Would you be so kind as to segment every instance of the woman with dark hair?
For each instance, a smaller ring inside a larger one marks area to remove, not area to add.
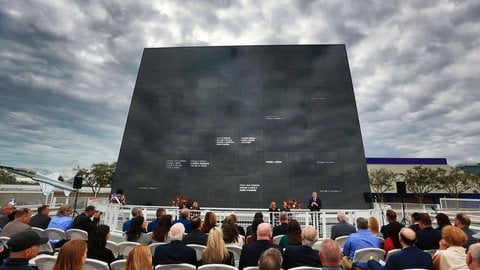
[[[162,217],[161,217],[157,226],[153,232],[152,236],[152,240],[156,242],[168,242],[167,239],[168,233],[172,224],[172,216],[170,215],[166,215]]]
[[[389,223],[387,226],[387,233],[384,245],[384,249],[388,254],[388,251],[395,249],[401,249],[402,247],[399,240],[399,233],[403,226],[399,223]]]
[[[436,216],[436,220],[438,225],[438,229],[437,227],[436,230],[440,230],[441,231],[443,227],[447,226],[448,225],[452,225],[450,221],[448,216],[446,214],[442,213],[438,213]]]
[[[207,233],[209,233],[212,228],[216,227],[217,224],[216,217],[215,213],[211,212],[207,212],[205,215],[204,221],[202,227],[202,232]]]
[[[294,219],[292,219],[288,224],[287,230],[287,234],[283,236],[280,240],[279,244],[282,248],[286,248],[289,245],[301,245],[302,243],[302,231],[300,226],[298,222]]]
[[[114,254],[110,249],[106,248],[106,243],[110,236],[110,230],[109,226],[105,225],[99,225],[94,227],[92,231],[88,234],[88,247],[87,258],[97,259],[105,262],[109,264],[115,260]]]
[[[226,245],[233,245],[241,247],[243,246],[243,241],[239,234],[239,233],[236,226],[232,221],[226,220],[222,225],[223,238]]]
[[[246,231],[246,235],[247,237],[253,234],[252,232],[253,228],[252,229],[253,225],[253,222],[254,224],[256,220],[261,220],[263,223],[263,213],[259,212],[255,213],[252,223],[252,224],[247,226]]]
[[[146,230],[147,223],[143,216],[138,216],[133,218],[129,229],[126,233],[126,240],[128,241],[135,242],[147,245],[151,243],[151,239],[149,235],[147,235]]]
[[[256,233],[258,225],[264,222],[263,217],[263,215],[260,219],[260,217],[254,219],[252,224],[251,227],[251,235],[249,235],[246,239],[246,243],[248,244],[256,241],[257,239],[257,233]]]

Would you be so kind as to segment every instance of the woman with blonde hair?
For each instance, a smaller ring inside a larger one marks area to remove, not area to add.
[[[207,233],[213,228],[216,227],[217,223],[216,216],[214,212],[207,212],[205,215],[205,216],[202,228],[202,232]]]
[[[469,269],[466,263],[466,249],[462,246],[467,242],[468,238],[466,234],[459,228],[451,225],[448,225],[442,228],[442,238],[439,243],[439,250],[433,258],[433,266],[434,270],[440,270],[463,269]]]
[[[87,242],[81,239],[76,239],[68,241],[64,244],[60,250],[54,266],[52,270],[82,270],[86,260],[87,256]]]
[[[227,250],[225,243],[223,239],[223,234],[221,228],[215,227],[210,230],[208,238],[206,247],[202,255],[202,264],[225,264],[235,266],[233,253]]]
[[[153,266],[152,265],[152,255],[149,246],[145,245],[139,245],[130,251],[130,252],[127,259],[124,270],[151,270]]]

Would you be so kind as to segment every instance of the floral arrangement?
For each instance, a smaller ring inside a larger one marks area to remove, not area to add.
[[[288,207],[291,209],[302,209],[302,204],[299,200],[293,199],[288,199],[290,200],[285,200],[285,202],[287,202]]]
[[[181,206],[187,205],[188,201],[189,201],[187,197],[182,195],[177,195],[172,201],[172,206],[178,207]]]

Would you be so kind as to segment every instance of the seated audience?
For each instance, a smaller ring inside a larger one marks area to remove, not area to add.
[[[419,222],[418,219],[419,213],[417,212],[413,212],[410,217],[410,221],[411,225],[408,227],[410,228],[416,232],[421,230],[420,229],[418,222]]]
[[[389,224],[385,225],[384,224],[381,228],[382,237],[385,239],[387,236],[387,226],[392,223],[398,223],[397,226],[399,225],[402,227],[404,227],[404,225],[396,221],[397,217],[397,216],[396,212],[390,209],[386,211],[386,218]]]
[[[438,227],[435,229],[441,231],[443,227],[448,225],[452,225],[452,224],[449,219],[449,218],[446,214],[442,213],[438,213],[436,216],[436,219]]]
[[[225,244],[229,245],[233,245],[241,247],[244,245],[242,238],[237,230],[237,226],[231,221],[227,219],[222,225],[223,238],[225,242]]]
[[[352,225],[347,222],[346,220],[346,216],[344,211],[339,211],[337,214],[337,219],[338,223],[333,225],[331,228],[331,239],[335,240],[334,239],[340,236],[350,235],[352,233],[356,232],[356,228]]]
[[[317,233],[316,229],[312,226],[307,226],[303,229],[302,236],[302,245],[290,245],[285,248],[283,256],[283,269],[287,269],[300,266],[322,267],[321,261],[317,251],[312,249],[313,244],[318,240]]]
[[[105,262],[109,264],[115,260],[115,257],[113,253],[110,249],[106,248],[107,241],[110,236],[110,230],[109,226],[105,225],[97,225],[91,232],[88,236],[88,248],[87,257],[90,258],[100,260]]]
[[[173,223],[175,224],[179,223],[183,224],[185,229],[185,233],[189,233],[192,231],[190,219],[190,210],[187,208],[182,208],[180,211],[179,216],[180,214],[180,218]]]
[[[191,219],[192,232],[188,234],[184,237],[183,242],[185,244],[192,244],[207,245],[207,241],[208,235],[200,230],[202,223],[200,216],[196,216]]]
[[[90,233],[94,227],[98,225],[100,218],[101,213],[98,211],[96,211],[95,206],[90,205],[86,207],[85,211],[73,219],[72,228],[83,230],[87,232],[88,233]]]
[[[469,269],[466,263],[466,250],[463,246],[468,240],[467,236],[460,228],[448,225],[442,229],[442,240],[440,241],[439,250],[433,257],[433,265],[435,270],[465,269]]]
[[[253,219],[252,224],[247,226],[246,233],[246,235],[247,237],[253,234],[252,232],[254,223],[258,226],[258,224],[263,222],[263,213],[259,212],[256,212]]]
[[[281,247],[277,245],[271,243],[270,241],[272,234],[272,230],[270,224],[266,223],[259,223],[257,230],[257,240],[249,244],[244,245],[241,253],[239,265],[239,269],[241,270],[245,267],[250,266],[258,266],[258,261],[262,253],[266,250],[272,247],[278,249],[281,253]]]
[[[166,215],[166,210],[163,208],[158,208],[156,211],[156,219],[148,224],[147,228],[147,232],[153,232],[157,226],[161,218]]]
[[[185,231],[185,228],[182,223],[177,223],[172,225],[169,232],[169,236],[171,240],[170,243],[158,246],[155,250],[154,257],[154,265],[165,264],[173,264],[188,263],[193,265],[197,265],[197,259],[195,250],[192,248],[187,246],[182,242]]]
[[[368,261],[368,268],[371,270],[386,270],[409,269],[433,269],[432,260],[430,255],[414,246],[416,242],[416,234],[412,229],[408,228],[402,228],[398,236],[402,247],[402,250],[398,253],[392,255],[387,261],[383,268],[377,261],[372,260]]]
[[[14,205],[10,203],[8,203],[4,205],[0,211],[0,229],[4,227],[7,223],[13,220],[14,220],[15,212],[16,210]]]
[[[281,212],[279,217],[280,223],[280,224],[274,227],[273,230],[273,237],[280,235],[282,235],[287,234],[288,226],[288,216],[286,212]]]
[[[416,246],[420,249],[424,250],[437,249],[439,248],[439,242],[441,238],[441,232],[432,228],[431,219],[428,213],[420,213],[418,216],[418,222],[420,229],[417,233],[417,241]]]
[[[138,216],[143,216],[143,209],[140,207],[133,207],[131,210],[131,212],[132,218],[124,222],[122,226],[122,230],[123,232],[127,232],[129,229],[133,219],[134,218]]]
[[[6,259],[0,267],[0,270],[31,269],[29,266],[29,260],[37,256],[41,245],[48,242],[48,238],[44,237],[40,237],[38,234],[31,230],[26,230],[12,236],[7,243],[10,251],[10,255],[8,259]]]
[[[399,249],[402,248],[402,247],[399,240],[399,233],[403,226],[399,226],[399,223],[391,223],[387,225],[387,237],[385,240],[383,249],[385,250],[386,254],[391,250],[395,249]]]
[[[55,263],[53,270],[82,270],[86,260],[87,256],[87,242],[83,240],[79,239],[73,239],[75,240],[70,240],[64,244],[60,250]]]
[[[274,248],[269,248],[263,252],[260,257],[258,261],[258,266],[259,270],[281,270],[282,260],[282,255],[280,251],[278,249]]]
[[[123,270],[152,270],[153,266],[152,265],[152,256],[151,251],[149,247],[145,245],[140,245],[133,248],[128,255],[128,257],[124,267]]]
[[[50,215],[49,217],[50,210],[48,205],[43,205],[39,207],[38,208],[37,215],[33,216],[30,221],[29,225],[32,227],[36,227],[40,228],[45,229],[47,228],[51,220]]]
[[[457,214],[454,220],[454,225],[459,228],[466,234],[468,239],[466,243],[464,244],[464,248],[468,249],[469,246],[477,242],[477,239],[472,236],[476,233],[474,231],[469,228],[470,224],[471,223],[470,218],[467,214],[462,213],[458,213],[460,214]]]
[[[379,228],[379,223],[377,219],[374,217],[372,216],[368,218],[368,230],[372,233],[378,237],[382,237],[383,239],[383,236],[380,231]]]
[[[204,221],[202,227],[202,232],[207,233],[209,233],[210,230],[217,225],[216,216],[214,212],[207,212],[205,215]]]
[[[247,237],[245,242],[247,243],[251,243],[255,241],[256,241],[257,234],[256,232],[258,225],[264,222],[263,219],[264,218],[257,218],[256,220],[255,218],[250,228],[250,230],[252,234],[248,236]],[[249,228],[250,227],[247,227],[247,232]]]
[[[138,216],[132,219],[129,230],[126,233],[126,240],[128,241],[135,242],[147,245],[151,243],[151,239],[150,235],[147,235],[146,230],[147,223],[143,216]]]
[[[280,240],[279,244],[282,248],[286,248],[289,245],[301,245],[302,243],[302,231],[300,226],[297,220],[293,219],[288,223],[287,233]]]
[[[48,226],[48,228],[52,228],[59,229],[65,231],[71,228],[72,227],[73,219],[69,216],[72,212],[72,207],[66,204],[61,206],[54,217],[51,220]],[[50,243],[56,248],[58,248],[62,246],[66,241],[66,239],[62,239],[64,240],[50,240]]]
[[[368,220],[362,217],[356,219],[357,231],[358,232],[350,234],[345,243],[343,248],[343,252],[345,256],[342,259],[342,266],[344,270],[352,269],[353,265],[352,258],[353,260],[356,250],[364,248],[379,248],[380,242],[377,236],[371,233],[368,229]],[[366,263],[359,262],[354,265],[360,268],[365,268],[367,267]]]
[[[152,240],[156,242],[169,242],[168,237],[168,233],[172,225],[172,216],[168,214],[167,214],[160,219],[159,223],[153,232],[152,236]]]
[[[15,219],[5,225],[0,233],[0,236],[12,237],[12,236],[17,234],[25,230],[31,230],[31,227],[28,225],[30,221],[32,214],[31,210],[27,208],[22,208],[18,210],[17,210],[15,214]]]
[[[217,227],[213,227],[210,231],[208,235],[208,241],[205,249],[202,255],[202,264],[225,264],[233,266],[235,265],[234,256],[232,252],[227,250],[223,237],[222,231]]]
[[[331,239],[326,239],[321,242],[319,253],[320,260],[322,264],[322,269],[329,270],[342,270],[341,265],[342,255],[341,250],[339,244],[335,241]]]
[[[237,216],[234,214],[230,214],[228,218],[228,220],[234,223],[237,228],[238,231],[240,235],[244,236],[245,238],[246,234],[245,231],[243,227],[244,226],[239,226],[237,223]]]
[[[467,254],[466,262],[470,270],[480,270],[480,243],[470,245]]]

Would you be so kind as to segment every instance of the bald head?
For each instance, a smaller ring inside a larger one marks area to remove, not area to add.
[[[470,246],[467,253],[467,257],[466,261],[469,268],[470,269],[480,269],[480,243],[476,243],[471,245]]]
[[[311,247],[316,242],[318,238],[316,229],[312,226],[307,226],[303,229],[302,236],[302,242],[303,244]]]
[[[339,244],[335,241],[331,239],[326,239],[321,242],[319,254],[323,267],[336,267],[340,266],[342,258],[341,250]]]
[[[344,221],[346,220],[346,216],[344,211],[339,211],[337,214],[337,219],[339,222]]]
[[[403,247],[413,246],[416,242],[416,232],[409,228],[402,228],[400,231],[399,235],[399,239],[402,246]]]
[[[169,233],[171,241],[176,240],[180,240],[180,242],[183,238],[184,232],[185,232],[185,228],[183,224],[181,223],[175,223],[170,229]]]
[[[260,223],[257,228],[257,240],[269,240],[272,234],[272,230],[270,224],[266,223]]]

